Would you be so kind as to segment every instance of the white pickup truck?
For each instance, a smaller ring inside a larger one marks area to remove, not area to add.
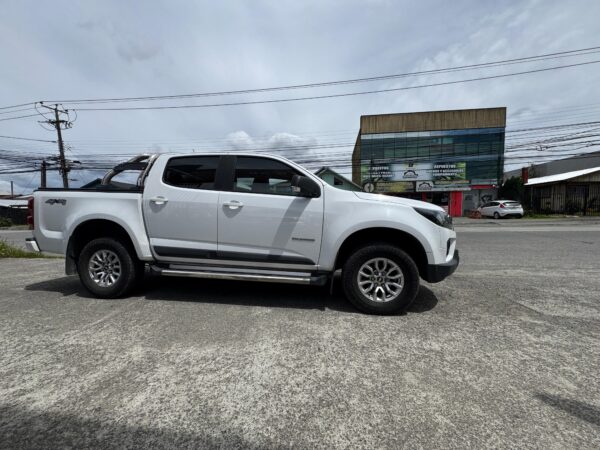
[[[277,155],[233,154],[163,154],[141,155],[117,166],[94,184],[78,189],[38,189],[29,204],[33,237],[26,242],[30,250],[65,254],[67,274],[78,274],[84,286],[95,296],[109,298],[125,296],[144,275],[146,265],[158,275],[323,285],[332,282],[335,270],[342,269],[342,285],[347,298],[361,311],[378,314],[391,314],[405,309],[416,296],[421,278],[429,282],[439,282],[457,269],[459,258],[451,219],[442,208],[428,203],[396,197],[341,190],[324,182],[306,169]]]

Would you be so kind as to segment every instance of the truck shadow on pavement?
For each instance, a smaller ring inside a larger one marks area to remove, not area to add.
[[[220,280],[159,277],[147,275],[141,284],[129,297],[139,297],[154,301],[180,301],[219,304],[253,306],[273,308],[315,309],[324,311],[328,309],[348,313],[359,313],[344,297],[339,279],[335,279],[333,295],[329,294],[329,285],[324,287],[261,283],[237,281],[233,282]],[[30,291],[54,292],[67,296],[75,296],[87,299],[96,299],[86,291],[75,276],[70,276],[29,284],[24,289]],[[438,303],[437,296],[427,287],[422,285],[415,300],[407,309],[405,313],[420,313],[432,310]]]
[[[25,448],[31,449],[72,448],[245,448],[252,449],[258,447],[237,434],[235,430],[229,430],[219,436],[218,432],[209,434],[203,430],[195,432],[155,426],[137,426],[118,423],[106,413],[98,418],[80,417],[76,414],[29,410],[25,408],[9,406],[0,406],[0,417],[6,418],[1,423],[3,431],[0,435],[0,448],[7,449]],[[278,445],[273,441],[273,449]]]
[[[540,393],[535,395],[536,398],[553,407],[562,410],[579,419],[590,423],[597,426],[600,426],[600,408],[582,402],[544,393]]]

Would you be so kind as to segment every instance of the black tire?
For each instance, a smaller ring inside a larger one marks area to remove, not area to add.
[[[101,298],[116,298],[124,296],[132,290],[143,275],[144,266],[121,241],[110,238],[97,238],[85,245],[79,256],[77,263],[78,274],[82,283],[87,290],[95,296]],[[119,275],[111,285],[106,286],[102,286],[93,279],[88,268],[90,263],[90,259],[99,251],[105,251],[110,252],[118,258],[120,270]]]
[[[500,216],[498,212],[494,212],[493,216],[496,220],[500,219]]]
[[[413,301],[418,293],[420,280],[418,268],[412,258],[399,248],[383,243],[375,243],[359,249],[350,256],[344,264],[342,270],[342,283],[345,294],[349,301],[360,311],[371,314],[388,315],[403,312]],[[378,302],[371,299],[364,294],[359,287],[359,271],[363,265],[375,258],[385,258],[394,262],[402,272],[404,284],[399,294],[391,300],[383,302]]]

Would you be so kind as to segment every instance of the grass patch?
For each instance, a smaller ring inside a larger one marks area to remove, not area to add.
[[[49,256],[39,252],[30,252],[13,246],[9,244],[5,241],[0,240],[0,258],[58,258],[54,256]]]
[[[0,230],[28,230],[30,229],[28,225],[20,225],[2,226],[0,224]]]

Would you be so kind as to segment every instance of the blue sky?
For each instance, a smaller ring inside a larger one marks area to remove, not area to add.
[[[0,2],[0,106],[39,100],[182,94],[275,86],[373,76],[477,63],[600,45],[600,2],[596,1],[338,1],[245,1],[201,2],[167,1],[125,2],[121,1],[39,2]],[[358,128],[360,115],[460,108],[508,106],[509,123],[528,125],[594,120],[593,104],[600,100],[600,64],[540,74],[458,85],[326,100],[173,111],[99,112],[81,111],[73,128],[64,132],[72,157],[83,158],[91,155],[233,147],[247,148],[354,142]],[[235,97],[254,100],[397,87],[562,64],[560,60],[530,65],[317,89]],[[53,134],[41,128],[33,118],[0,122],[0,135],[53,139]],[[0,139],[1,149],[56,153],[54,145]],[[14,179],[20,191],[36,185],[37,177],[26,175],[0,175],[0,190],[6,190],[8,179]],[[305,151],[318,160],[329,152],[345,157],[352,146]],[[89,172],[72,175],[80,183],[94,176]],[[572,109],[591,104],[588,109]]]

